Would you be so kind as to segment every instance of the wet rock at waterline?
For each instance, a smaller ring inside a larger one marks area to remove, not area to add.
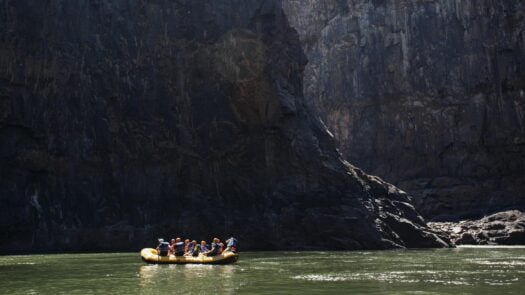
[[[303,70],[306,62],[297,33],[290,27],[278,1],[241,0],[203,1],[37,1],[0,1],[0,251],[94,251],[135,250],[155,243],[156,238],[177,235],[199,239],[230,235],[238,237],[244,249],[378,249],[397,247],[446,247],[442,239],[430,232],[405,193],[377,178],[369,176],[342,160],[323,124],[310,114],[302,94]]]
[[[429,226],[437,232],[449,236],[452,241],[457,245],[521,245],[525,244],[525,213],[517,210],[501,212],[483,218],[478,220],[466,220],[458,222],[430,222]]]

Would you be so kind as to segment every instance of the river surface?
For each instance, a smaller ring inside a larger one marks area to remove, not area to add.
[[[486,248],[476,247],[451,249],[342,252],[263,252],[241,253],[240,259],[236,264],[221,266],[193,265],[148,265],[142,262],[138,253],[37,255],[19,256],[0,256],[0,294],[206,294],[424,294],[525,294],[525,248]]]

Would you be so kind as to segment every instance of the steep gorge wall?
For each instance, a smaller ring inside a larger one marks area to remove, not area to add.
[[[349,161],[367,172],[381,177],[414,195],[418,210],[424,217],[442,220],[477,217],[504,209],[525,209],[525,5],[524,1],[454,0],[285,0],[284,8],[291,23],[298,31],[309,61],[305,71],[305,96],[335,136],[340,150]]]
[[[175,235],[202,239],[233,234],[240,239],[243,249],[347,249],[444,246],[444,242],[428,231],[423,219],[414,210],[407,195],[396,188],[353,167],[341,159],[326,129],[307,109],[302,91],[303,70],[306,62],[296,31],[290,27],[278,1],[242,0],[205,1],[188,0],[170,1],[22,0],[12,1],[2,0],[0,7],[0,252],[83,250],[97,251],[134,250],[154,243],[157,237]]]

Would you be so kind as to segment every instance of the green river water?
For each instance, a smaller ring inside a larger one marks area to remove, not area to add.
[[[475,248],[451,249],[339,252],[263,252],[241,253],[240,259],[236,264],[221,266],[195,265],[148,265],[142,262],[138,253],[33,255],[23,256],[0,256],[0,294],[252,294],[498,294],[525,294],[525,248]]]

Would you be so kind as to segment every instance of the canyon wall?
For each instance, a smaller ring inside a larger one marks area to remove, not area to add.
[[[0,7],[0,253],[36,251],[104,251],[133,250],[155,245],[157,237],[171,238],[176,235],[198,239],[234,235],[241,241],[241,249],[382,249],[396,247],[441,247],[447,244],[430,232],[411,204],[407,194],[375,177],[369,176],[341,159],[326,128],[307,108],[303,95],[303,70],[307,62],[296,31],[290,27],[278,1],[242,0],[205,1],[133,0],[111,1],[84,0],[72,1],[2,0]]]
[[[416,207],[424,217],[439,220],[453,220],[480,216],[506,209],[525,209],[525,1],[409,0],[284,0],[284,7],[290,22],[298,31],[309,61],[305,71],[305,97],[335,136],[339,148],[345,158],[365,171],[395,184],[415,197]]]

